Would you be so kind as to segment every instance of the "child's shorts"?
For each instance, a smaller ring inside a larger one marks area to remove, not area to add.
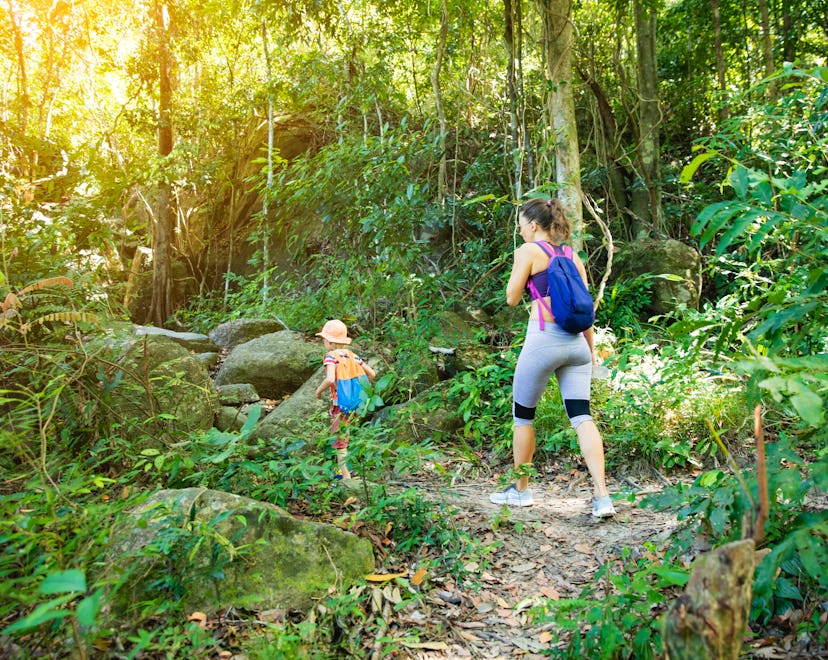
[[[343,413],[337,405],[332,405],[329,411],[332,420],[330,432],[333,436],[333,441],[332,445],[334,449],[346,449],[349,441],[347,427],[354,417],[353,413],[349,414]]]

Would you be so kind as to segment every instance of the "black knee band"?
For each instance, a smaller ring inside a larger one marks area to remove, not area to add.
[[[584,400],[570,399],[564,401],[566,412],[569,419],[572,419],[579,416],[590,415],[590,404],[589,400]]]
[[[529,420],[533,420],[535,416],[536,408],[530,408],[514,402],[513,409],[513,413],[516,418],[520,419]]]

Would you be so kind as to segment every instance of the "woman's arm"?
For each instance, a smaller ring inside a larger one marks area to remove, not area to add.
[[[509,306],[514,306],[519,304],[528,279],[531,274],[532,258],[530,244],[523,244],[515,250],[513,268],[506,289],[506,301]]]

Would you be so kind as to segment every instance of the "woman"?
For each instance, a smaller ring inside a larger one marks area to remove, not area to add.
[[[521,302],[523,292],[531,281],[541,296],[546,296],[543,305],[540,300],[533,301],[524,343],[516,366],[513,383],[513,451],[515,467],[531,463],[536,446],[533,422],[537,405],[552,373],[556,375],[568,417],[576,432],[581,450],[593,481],[594,493],[592,515],[597,518],[613,516],[615,511],[605,483],[604,453],[601,435],[590,414],[590,386],[592,366],[595,362],[593,327],[579,334],[569,334],[555,324],[549,307],[547,269],[550,257],[537,242],[542,241],[556,247],[570,239],[571,228],[559,200],[531,199],[522,206],[518,218],[520,235],[525,242],[514,252],[514,263],[506,291],[506,303],[513,307]],[[489,495],[492,503],[514,506],[531,506],[535,502],[528,487],[529,477],[522,477],[506,489]],[[571,256],[583,280],[587,282],[585,267],[577,255],[571,251]]]

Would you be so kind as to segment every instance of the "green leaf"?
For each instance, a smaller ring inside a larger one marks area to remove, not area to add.
[[[480,196],[465,201],[463,204],[464,207],[481,202],[490,200],[495,199],[495,195],[491,194],[488,194]]]
[[[689,573],[686,571],[681,571],[671,567],[659,567],[654,570],[655,574],[659,576],[666,583],[673,586],[683,586],[689,581]]]
[[[767,219],[761,224],[749,243],[748,248],[751,251],[758,249],[763,241],[771,230],[788,219],[786,215],[773,212],[766,212]]]
[[[43,581],[38,588],[38,592],[42,594],[81,593],[86,592],[86,584],[85,575],[83,571],[75,569],[70,569],[48,575]]]
[[[744,199],[747,195],[749,179],[748,171],[743,165],[737,165],[734,170],[732,170],[728,177],[728,181],[740,199]]]
[[[791,397],[791,403],[804,421],[811,426],[817,428],[822,426],[824,419],[824,406],[822,398],[815,392],[808,389],[804,389]]]
[[[257,403],[250,408],[247,414],[247,417],[242,427],[239,432],[240,437],[247,438],[253,430],[260,417],[262,409],[261,404]]]
[[[98,612],[100,611],[103,590],[99,589],[91,595],[81,600],[76,607],[76,616],[79,623],[83,626],[91,627],[95,625]]]
[[[36,627],[50,620],[62,619],[71,614],[68,610],[55,609],[73,599],[75,596],[70,594],[48,601],[37,606],[31,613],[8,626],[0,632],[0,634],[6,634],[28,630]]]
[[[683,185],[689,183],[698,168],[705,162],[717,154],[715,151],[708,151],[696,155],[690,163],[683,168],[680,177],[680,181]]]
[[[709,206],[702,210],[693,226],[691,232],[697,235],[704,229],[703,233],[699,239],[699,243],[702,248],[729,222],[731,218],[746,208],[742,202],[727,201]]]
[[[745,213],[739,217],[723,235],[719,241],[716,250],[717,255],[722,255],[734,240],[740,237],[745,233],[746,229],[758,219],[767,215],[767,212],[761,209],[755,209]]]
[[[235,440],[228,443],[228,447],[224,451],[217,455],[210,458],[210,461],[215,464],[221,463],[230,457],[234,453],[236,444]]]
[[[788,578],[781,577],[776,580],[776,587],[778,596],[790,600],[802,601],[803,599],[801,593],[795,584],[792,583]]]

